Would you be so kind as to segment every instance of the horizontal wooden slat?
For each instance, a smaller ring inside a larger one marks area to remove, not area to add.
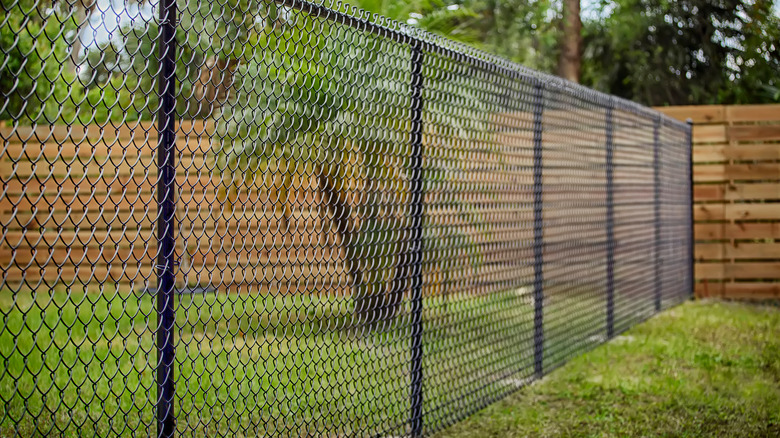
[[[706,165],[698,165],[694,166],[694,182],[717,182],[726,180],[726,165],[722,164],[708,164]]]
[[[726,107],[722,105],[710,105],[706,106],[684,106],[662,107],[656,107],[657,110],[667,115],[683,122],[690,118],[695,123],[713,123],[724,122],[726,119]]]
[[[737,283],[724,283],[722,296],[737,299],[754,299],[758,300],[773,299],[780,299],[780,283],[776,282],[767,283],[767,282],[741,282]]]
[[[693,155],[694,163],[709,163],[726,161],[725,152],[726,147],[723,145],[706,145],[704,146],[695,146]]]
[[[704,240],[735,239],[739,240],[758,239],[780,239],[780,223],[724,223],[702,224],[695,224],[695,236],[697,240]]]
[[[725,219],[725,210],[723,204],[698,204],[694,206],[694,220],[699,221],[704,221],[721,220]]]
[[[694,196],[696,201],[741,201],[762,200],[773,201],[780,200],[780,183],[756,183],[744,182],[746,183],[722,184],[696,184],[694,190]]]
[[[726,276],[737,279],[780,279],[780,263],[736,263],[734,264],[727,264],[725,267]]]
[[[739,200],[780,200],[780,183],[736,183],[725,186],[725,190],[724,199],[732,201]]]
[[[748,161],[771,160],[780,160],[780,144],[749,144],[747,145],[732,146],[724,148],[724,158],[737,161]]]
[[[719,280],[725,278],[725,267],[723,263],[715,262],[717,263],[695,263],[695,277],[700,280],[705,279],[717,279]]]
[[[780,140],[780,125],[748,125],[746,126],[731,126],[728,130],[728,136],[730,141],[750,141],[754,142],[761,141],[771,141]]]
[[[743,263],[696,263],[696,277],[699,279],[714,279],[718,280],[729,279],[780,279],[780,262],[773,263],[773,262],[747,262]]]
[[[133,177],[139,180],[150,178],[156,180],[157,166],[152,156],[144,156],[136,160],[113,162],[106,159],[94,159],[82,162],[77,159],[58,161],[49,164],[44,161],[36,163],[30,162],[16,162],[0,161],[0,173],[4,180],[11,178],[27,181],[45,180],[51,178],[55,178],[59,180],[70,179],[80,179],[84,176],[98,179],[110,176]],[[213,161],[203,156],[193,158],[189,165],[189,172],[194,173],[200,172],[208,173],[214,169]]]
[[[757,164],[712,164],[698,165],[694,166],[694,178],[695,182],[713,182],[729,180],[780,180],[780,164],[776,163],[759,163]]]
[[[67,142],[63,143],[48,142],[32,143],[9,143],[0,149],[4,161],[39,161],[58,159],[68,160],[76,157],[84,159],[92,157],[102,158],[109,157],[111,162],[128,161],[136,161],[139,156],[156,156],[157,140],[153,139],[148,141],[139,140],[118,142],[102,141],[95,143],[84,142],[80,143]],[[213,146],[207,137],[198,137],[180,136],[176,142],[176,148],[179,154],[178,159],[186,161],[193,155],[202,155],[210,152]]]
[[[695,257],[697,261],[712,260],[720,260],[725,258],[725,251],[723,243],[709,243],[705,244],[697,244],[695,247]]]
[[[710,146],[698,146],[694,148],[694,162],[700,163],[709,162],[721,162],[729,160],[744,161],[780,160],[780,144],[745,144],[747,145],[728,146],[722,145]]]
[[[776,104],[766,104],[762,105],[742,105],[726,106],[726,115],[728,121],[735,122],[752,122],[775,121],[780,120],[780,105]]]
[[[780,259],[780,244],[776,243],[738,243],[734,244],[728,243],[707,243],[696,245],[695,252],[697,260],[741,259]]]
[[[700,282],[696,283],[695,288],[695,293],[696,297],[702,298],[715,297],[722,297],[724,292],[723,287],[723,283],[715,282],[710,282],[705,280]]]
[[[704,143],[724,143],[728,141],[727,130],[725,125],[694,125],[693,132],[693,140],[695,144]]]
[[[731,204],[725,205],[725,218],[731,220],[742,220],[765,219],[776,219],[780,220],[780,203],[768,203],[764,204]]]
[[[77,125],[52,125],[20,126],[16,127],[8,126],[0,127],[0,138],[4,141],[52,142],[81,141],[88,139],[95,141],[109,140],[150,139],[157,139],[157,126],[155,122],[145,121],[141,122],[132,122],[116,126],[109,124],[104,126],[94,125],[81,126]],[[193,135],[209,133],[213,122],[195,121],[187,121],[178,125],[176,132],[178,136],[189,134]]]
[[[774,163],[766,163],[764,164],[736,164],[726,166],[726,175],[727,179],[742,180],[780,180],[780,164]]]
[[[696,184],[694,187],[694,198],[696,202],[709,201],[722,201],[724,198],[724,194],[725,190],[724,185],[720,184],[716,185],[710,184]]]

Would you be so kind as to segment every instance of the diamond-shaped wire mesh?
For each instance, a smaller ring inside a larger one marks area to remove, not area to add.
[[[0,242],[0,436],[418,436],[444,428],[657,312],[688,298],[692,290],[690,128],[643,107],[524,68],[496,57],[341,4],[253,0],[75,1],[11,0],[0,11],[2,234]]]

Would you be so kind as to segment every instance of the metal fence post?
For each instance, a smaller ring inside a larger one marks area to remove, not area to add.
[[[614,252],[615,248],[614,229],[614,168],[613,157],[614,153],[613,132],[613,120],[614,100],[610,97],[608,100],[608,105],[606,109],[606,229],[607,249],[606,265],[606,290],[607,294],[606,313],[606,321],[607,337],[612,338],[614,334]]]
[[[654,182],[654,279],[654,301],[655,311],[660,311],[662,302],[662,288],[661,267],[662,260],[660,256],[661,246],[661,225],[660,202],[660,127],[661,119],[659,114],[654,120],[653,141],[653,160]]]
[[[160,69],[159,75],[158,161],[158,248],[157,272],[158,276],[157,301],[158,322],[157,337],[157,436],[161,438],[173,438],[175,431],[174,400],[175,396],[174,379],[174,335],[175,241],[175,176],[175,116],[176,98],[175,94],[176,8],[176,0],[162,0],[159,7],[160,26],[159,43]]]
[[[411,182],[410,186],[411,220],[411,261],[412,265],[411,302],[412,327],[411,340],[411,389],[410,393],[411,409],[410,416],[411,436],[415,437],[423,435],[423,373],[422,364],[423,356],[422,335],[423,331],[422,312],[423,308],[422,293],[422,228],[423,206],[422,153],[422,115],[423,105],[422,92],[423,82],[422,71],[423,53],[416,41],[411,47],[411,152]]]
[[[544,232],[543,227],[543,152],[542,145],[544,100],[543,102],[544,83],[537,79],[534,89],[533,153],[534,233],[534,365],[535,374],[539,376],[543,375],[544,345],[543,310],[544,299],[543,284],[543,255],[544,247],[543,236]]]
[[[693,120],[689,118],[686,121],[688,126],[687,139],[688,145],[689,185],[689,206],[688,211],[690,216],[689,225],[689,288],[688,293],[691,300],[695,295],[695,246],[694,223],[695,219],[694,208],[694,177],[693,154]]]

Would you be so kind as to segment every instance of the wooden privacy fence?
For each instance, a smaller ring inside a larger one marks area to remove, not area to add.
[[[744,106],[689,106],[657,108],[663,112],[681,120],[691,118],[694,123],[695,235],[696,241],[696,294],[700,297],[720,297],[753,299],[780,298],[780,189],[780,105],[748,105]]]
[[[25,283],[34,288],[38,282],[85,287],[105,283],[137,287],[156,284],[156,126],[146,122],[135,125],[74,127],[0,128],[3,151],[0,163],[4,187],[0,203],[3,236],[0,245],[0,268],[7,284]],[[674,118],[694,120],[694,156],[697,297],[780,298],[780,178],[780,105],[750,106],[710,106],[658,108]],[[208,153],[214,145],[203,122],[184,122],[178,129],[179,236],[180,282],[186,284],[252,285],[289,291],[312,290],[341,293],[349,281],[334,234],[318,212],[312,210],[317,193],[314,181],[298,181],[299,190],[286,200],[294,205],[288,223],[284,224],[267,193],[245,193],[230,207],[219,195],[229,183],[213,172]],[[568,134],[546,134],[545,161],[559,164],[546,169],[544,200],[553,202],[573,187],[564,183],[577,158],[576,145],[603,142],[602,133],[589,134],[594,138],[574,139]],[[628,130],[615,132],[623,147],[618,149],[616,165],[649,159],[640,152],[652,139],[636,138]],[[531,129],[504,133],[500,141],[516,148],[507,157],[521,165],[531,162]],[[528,204],[512,218],[531,220],[530,169],[526,178],[494,183],[518,185],[505,202]],[[584,169],[575,172],[597,184],[578,188],[586,199],[603,197],[601,170]],[[479,277],[495,276],[512,269],[532,270],[530,264],[499,260],[495,265],[481,267]],[[569,242],[553,228],[544,229],[547,245],[563,244],[600,245],[605,238],[597,232],[589,241]],[[615,196],[653,196],[651,181],[624,194],[618,183]],[[553,223],[560,214],[579,215],[577,211],[547,210],[544,218]],[[505,116],[504,125],[521,126],[526,122],[522,115]],[[523,244],[511,257],[531,257],[531,247]],[[531,229],[520,228],[511,238],[530,240]],[[447,212],[431,210],[428,214],[447,219]],[[545,270],[565,270],[565,260],[562,266],[548,265]],[[556,114],[550,114],[548,124],[554,127]],[[260,200],[251,206],[241,200]]]
[[[157,128],[152,122],[117,126],[51,126],[0,128],[2,170],[0,268],[6,286],[37,289],[41,283],[54,287],[94,289],[108,285],[136,289],[156,285],[157,228]],[[219,289],[251,286],[256,291],[347,293],[350,281],[342,249],[320,202],[315,178],[301,177],[291,185],[297,189],[280,200],[270,189],[276,182],[252,182],[227,201],[226,193],[233,183],[226,174],[215,171],[214,144],[218,139],[205,122],[183,122],[177,129],[177,249],[179,286],[211,285]],[[485,150],[442,142],[449,137],[434,132],[425,134],[423,141],[430,146],[426,160],[434,166],[452,161],[448,154],[469,152],[473,155],[459,157],[464,164],[457,180],[432,183],[426,192],[426,218],[441,236],[431,236],[430,257],[435,257],[435,239],[458,239],[480,248],[479,261],[472,268],[449,272],[446,264],[435,259],[424,264],[426,294],[464,292],[484,283],[501,289],[505,278],[533,277],[533,118],[531,113],[496,114],[490,123],[493,134],[482,141]],[[581,280],[583,275],[604,278],[606,242],[606,184],[604,110],[581,109],[576,113],[552,109],[544,114],[543,182],[545,274],[559,283],[547,285],[549,294]],[[632,200],[654,196],[652,130],[639,128],[631,113],[614,110],[614,209],[615,270],[625,272],[617,289],[628,296],[639,285],[652,283],[653,269],[644,269],[653,257],[653,203],[638,205]],[[488,203],[496,209],[490,216],[464,220],[462,214],[451,210],[454,203],[473,207],[476,213]],[[658,159],[679,162],[679,158],[662,148]],[[277,205],[289,204],[290,218],[283,221]],[[571,118],[593,122],[571,130]],[[636,231],[638,221],[648,225],[641,234]],[[467,248],[453,257],[470,258]],[[680,224],[680,218],[668,217],[663,220]],[[513,172],[494,171],[509,165]],[[670,167],[664,172],[680,172],[684,170]],[[679,269],[669,266],[669,276]]]
[[[51,126],[0,128],[2,151],[0,163],[3,186],[0,202],[3,235],[0,244],[0,268],[6,284],[32,288],[42,283],[56,287],[73,287],[93,290],[106,284],[135,290],[156,285],[157,231],[157,129],[153,122],[141,122],[117,126]],[[229,177],[214,171],[216,159],[211,152],[214,144],[207,123],[196,121],[182,123],[177,129],[177,254],[179,258],[179,285],[239,286],[251,284],[260,289],[274,288],[284,290],[337,289],[345,282],[333,263],[329,245],[313,246],[311,242],[334,237],[319,225],[319,215],[299,207],[313,204],[311,197],[317,192],[305,182],[297,182],[298,192],[279,202],[292,204],[292,214],[284,221],[270,190],[252,194],[245,188],[232,195],[227,194],[233,183]]]

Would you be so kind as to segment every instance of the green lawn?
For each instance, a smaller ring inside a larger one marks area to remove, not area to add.
[[[654,317],[595,350],[575,358],[543,379],[436,435],[437,438],[476,437],[643,437],[657,436],[680,437],[780,437],[780,308],[724,302],[699,301],[686,303]]]
[[[282,436],[352,434],[357,430],[404,434],[409,414],[410,324],[408,302],[396,319],[372,331],[350,328],[352,300],[345,296],[283,296],[228,293],[176,297],[176,425],[181,436]],[[101,293],[0,293],[0,370],[0,436],[72,436],[77,435],[126,436],[136,432],[144,436],[154,430],[156,301],[152,297],[105,290]],[[425,411],[433,411],[443,406],[443,412],[463,397],[478,397],[471,389],[483,387],[483,380],[512,365],[516,372],[531,369],[533,309],[524,299],[510,292],[471,297],[427,298],[424,320],[425,369],[451,370],[427,377]],[[498,329],[521,336],[498,338],[483,334]],[[477,362],[484,356],[494,358],[491,364]],[[506,383],[494,382],[492,386],[506,389]],[[471,372],[479,364],[481,373]]]
[[[411,326],[407,302],[398,317],[372,331],[351,329],[352,301],[348,296],[280,295],[221,293],[217,295],[176,296],[176,417],[179,436],[348,436],[367,433],[398,437],[408,432]],[[587,434],[614,430],[617,436],[692,426],[680,422],[693,411],[699,428],[722,425],[741,414],[738,432],[770,428],[769,406],[778,400],[778,341],[769,337],[778,332],[778,312],[732,305],[696,303],[677,307],[556,371],[544,383],[521,389],[510,403],[502,402],[446,432],[456,436],[487,435]],[[148,435],[154,431],[156,349],[154,342],[156,318],[154,297],[106,290],[100,293],[0,293],[0,370],[0,436],[109,436]],[[515,391],[533,378],[533,303],[517,289],[501,292],[426,298],[423,315],[425,431],[435,430],[485,402]],[[594,347],[605,339],[605,296],[592,287],[584,286],[563,291],[545,303],[545,368],[552,369]],[[653,300],[633,300],[633,305],[620,307],[618,328],[649,317]],[[662,411],[663,425],[652,424],[652,407]],[[755,412],[757,420],[741,413]],[[744,332],[729,328],[737,323]]]

